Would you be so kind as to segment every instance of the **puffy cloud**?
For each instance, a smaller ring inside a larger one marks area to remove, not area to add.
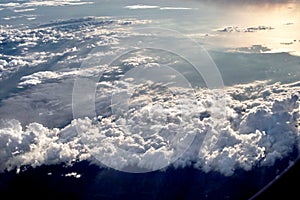
[[[98,83],[96,98],[97,119],[72,119],[72,100],[73,79],[79,76],[95,76],[99,69],[93,67],[80,70],[76,67],[66,68],[61,71],[40,71],[22,77],[19,86],[26,89],[1,101],[0,115],[5,117],[0,126],[0,171],[18,169],[24,166],[36,166],[60,163],[72,164],[78,160],[97,158],[103,164],[122,170],[130,169],[150,171],[172,164],[176,167],[193,166],[206,172],[216,171],[227,176],[233,175],[237,169],[250,170],[255,167],[273,165],[275,161],[288,156],[298,147],[299,133],[299,83],[285,85],[278,83],[269,85],[264,82],[255,82],[251,84],[235,85],[224,89],[226,102],[224,113],[215,114],[221,109],[214,90],[196,89],[192,92],[186,88],[160,84],[151,82],[135,83],[131,77],[115,81],[109,77],[124,73],[123,68],[117,65],[109,68],[103,76],[105,79]],[[119,38],[130,35],[130,31],[124,31],[121,27],[145,21],[133,20],[120,20],[88,18],[54,22],[55,23],[43,25],[35,29],[14,29],[8,26],[1,29],[1,44],[7,42],[24,51],[31,49],[31,53],[12,56],[3,52],[0,59],[1,72],[13,73],[16,67],[35,66],[56,57],[66,57],[58,64],[67,64],[72,60],[82,61],[84,59],[73,54],[83,49],[68,46],[57,52],[40,52],[39,45],[54,45],[60,42],[71,41],[81,42],[96,37],[103,42],[96,44],[86,43],[86,48],[99,45],[108,49],[107,53],[116,53]],[[157,57],[134,54],[120,61],[122,65],[132,68],[142,65],[150,69],[159,66]],[[114,96],[117,104],[110,98],[114,92],[126,95]],[[128,102],[123,101],[127,94],[131,97]],[[67,176],[78,177],[73,173]],[[106,56],[101,51],[99,56]],[[171,76],[166,80],[172,80]]]
[[[0,80],[9,78],[14,73],[25,67],[37,67],[49,69],[50,62],[56,58],[65,58],[57,63],[66,65],[76,63],[78,66],[82,62],[84,58],[80,57],[80,52],[99,46],[107,48],[109,49],[102,54],[109,53],[113,53],[117,51],[117,49],[113,49],[118,43],[119,38],[123,38],[128,37],[132,34],[129,30],[120,28],[123,26],[134,26],[140,24],[150,23],[150,21],[144,20],[127,19],[121,20],[114,20],[108,17],[86,17],[82,18],[59,21],[48,24],[43,24],[35,28],[21,27],[23,28],[14,28],[10,26],[4,26],[0,25],[0,47],[1,51],[0,58]],[[50,52],[43,50],[45,49],[51,49]],[[92,38],[98,38],[97,42]],[[73,47],[75,43],[77,47]],[[16,53],[11,54],[12,51]]]
[[[100,114],[96,120],[87,118],[74,120],[68,125],[60,129],[56,128],[50,129],[38,123],[32,123],[23,128],[18,120],[2,121],[0,131],[1,170],[9,170],[27,165],[35,167],[45,164],[65,163],[69,164],[77,160],[96,158],[103,164],[122,170],[135,169],[142,169],[148,171],[159,169],[164,165],[172,164],[177,167],[193,166],[206,172],[215,171],[227,176],[233,175],[237,169],[242,169],[247,171],[260,166],[272,166],[276,160],[289,156],[298,145],[299,139],[299,83],[283,85],[278,83],[270,84],[259,82],[225,88],[227,114],[224,119],[210,114],[216,102],[213,98],[211,90],[196,90],[196,99],[191,98],[190,94],[182,87],[180,94],[181,104],[165,89],[157,87],[149,82],[145,85],[130,85],[130,82],[124,82],[124,91],[133,86],[137,90],[130,100],[128,112],[122,113],[114,112],[110,115]],[[115,88],[112,84],[101,82],[101,95],[106,96]],[[193,142],[189,144],[189,136]],[[251,89],[252,93],[248,93]]]
[[[0,135],[1,141],[0,147],[1,159],[0,171],[9,170],[29,165],[29,166],[36,167],[41,165],[45,165],[61,163],[72,163],[77,159],[81,159],[84,157],[85,153],[81,145],[78,145],[75,137],[68,141],[65,140],[68,138],[67,132],[75,129],[71,124],[62,130],[56,129],[49,129],[37,123],[29,124],[24,130],[19,121],[13,120],[5,121],[4,119],[1,123]],[[64,134],[63,136],[58,136]]]

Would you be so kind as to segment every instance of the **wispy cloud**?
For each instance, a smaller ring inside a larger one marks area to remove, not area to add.
[[[58,1],[54,0],[41,1],[33,0],[28,1],[30,2],[16,3],[0,3],[0,8],[26,8],[30,7],[47,6],[64,6],[71,5],[75,6],[80,5],[93,4],[94,2],[89,1],[71,0]]]
[[[159,6],[149,5],[142,5],[139,4],[135,5],[125,6],[125,8],[134,10],[137,9],[150,9],[159,8]]]
[[[191,10],[196,8],[184,7],[163,7],[155,5],[147,5],[137,4],[135,5],[125,6],[124,8],[133,10],[142,9],[152,9],[167,10]]]

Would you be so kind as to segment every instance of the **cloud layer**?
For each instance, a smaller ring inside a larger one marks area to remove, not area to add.
[[[0,124],[0,172],[16,169],[20,171],[28,166],[34,167],[62,163],[69,165],[80,160],[100,161],[100,165],[127,171],[137,170],[150,171],[171,165],[175,167],[194,167],[205,172],[215,171],[229,177],[239,169],[248,171],[263,166],[272,166],[277,161],[292,154],[294,150],[298,150],[299,130],[299,82],[291,84],[256,82],[249,84],[231,86],[224,89],[226,104],[221,113],[218,98],[218,91],[201,88],[193,90],[175,85],[159,84],[152,81],[136,82],[131,78],[123,78],[126,71],[142,66],[146,67],[149,71],[160,68],[159,56],[134,54],[127,55],[117,63],[113,63],[102,76],[96,91],[96,118],[72,119],[72,92],[74,79],[81,77],[95,78],[106,66],[92,66],[80,70],[80,63],[85,60],[88,51],[90,57],[104,58],[108,54],[118,55],[120,39],[140,39],[140,35],[129,30],[133,26],[150,22],[145,20],[87,17],[44,24],[33,29],[2,26],[0,30],[1,51],[0,58],[1,84],[8,80],[11,85],[11,77],[19,75],[16,85],[11,88],[19,90],[16,94],[12,92],[1,101],[0,113],[3,117]],[[121,102],[122,98],[117,98],[117,102],[128,106],[126,112],[118,109],[123,107],[112,105],[112,92],[130,95],[129,102]],[[17,4],[2,4],[2,7],[11,7],[30,8],[18,2]],[[165,65],[169,65],[172,59],[159,53]],[[127,9],[151,9],[147,6],[136,5]],[[101,47],[103,51],[93,54],[89,51],[95,47]],[[32,5],[42,4],[46,1],[30,1]],[[166,77],[169,83],[176,82],[172,76]],[[68,176],[79,178],[78,174],[69,174]],[[249,30],[234,28],[233,31],[242,31]],[[263,30],[266,27],[259,27],[254,31]],[[164,9],[180,9],[176,8],[164,7]],[[154,35],[150,39],[158,39]],[[178,67],[182,64],[174,62]],[[63,1],[68,3],[76,1]]]
[[[221,119],[209,116],[217,103],[209,90],[196,90],[196,101],[192,103],[190,96],[183,92],[181,98],[184,102],[184,108],[170,98],[168,92],[160,92],[159,97],[165,101],[158,99],[154,100],[148,99],[153,93],[145,94],[145,90],[155,92],[147,87],[154,87],[150,84],[139,91],[132,100],[130,110],[126,115],[98,116],[98,120],[88,118],[75,120],[65,127],[60,129],[49,129],[38,123],[32,123],[23,128],[18,120],[2,120],[0,132],[1,171],[14,169],[29,165],[33,167],[59,163],[70,164],[75,161],[94,158],[109,166],[119,166],[120,170],[133,165],[150,171],[159,168],[161,163],[172,160],[182,148],[187,149],[172,165],[176,167],[192,166],[206,172],[215,171],[227,176],[233,175],[237,169],[250,170],[255,167],[266,166],[272,166],[276,161],[288,156],[298,147],[299,133],[299,83],[285,85],[275,84],[267,85],[264,81],[251,84],[239,85],[232,87],[226,88],[226,118]],[[184,141],[189,135],[196,138],[189,147]],[[101,87],[102,93],[111,91],[111,87],[107,82],[106,87]],[[211,140],[204,140],[209,133]],[[75,128],[80,128],[79,134]],[[208,143],[213,140],[217,141]]]

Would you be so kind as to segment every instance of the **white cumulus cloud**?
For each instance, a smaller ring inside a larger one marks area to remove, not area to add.
[[[237,169],[249,170],[263,166],[272,166],[275,161],[289,156],[298,145],[299,137],[299,83],[285,85],[277,83],[268,85],[264,82],[240,85],[225,88],[226,98],[226,109],[227,115],[222,119],[210,113],[217,101],[213,101],[211,90],[196,90],[196,97],[195,102],[183,87],[179,97],[184,103],[180,104],[170,94],[167,90],[158,90],[150,82],[145,85],[133,85],[138,88],[131,100],[129,110],[125,114],[115,113],[109,116],[99,114],[98,119],[91,119],[87,118],[75,120],[65,127],[50,129],[38,123],[32,123],[23,128],[18,120],[2,120],[0,130],[1,171],[14,169],[29,165],[33,167],[58,163],[70,164],[79,160],[97,158],[103,164],[110,166],[118,166],[117,169],[124,170],[130,166],[149,171],[159,169],[163,163],[179,167],[193,166],[205,172],[215,171],[227,176],[233,175]],[[114,85],[102,83],[103,87],[100,87],[101,95],[106,96],[114,89]],[[189,137],[194,138],[192,144],[186,142]],[[77,177],[77,174],[71,174],[67,176]],[[254,93],[246,93],[251,89]],[[182,149],[187,150],[181,155]],[[124,84],[130,87],[130,82]]]

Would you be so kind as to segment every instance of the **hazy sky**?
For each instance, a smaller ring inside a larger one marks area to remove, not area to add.
[[[230,4],[253,4],[251,5],[260,4],[280,4],[293,3],[298,1],[296,0],[191,0],[193,1],[197,1],[213,3]]]

